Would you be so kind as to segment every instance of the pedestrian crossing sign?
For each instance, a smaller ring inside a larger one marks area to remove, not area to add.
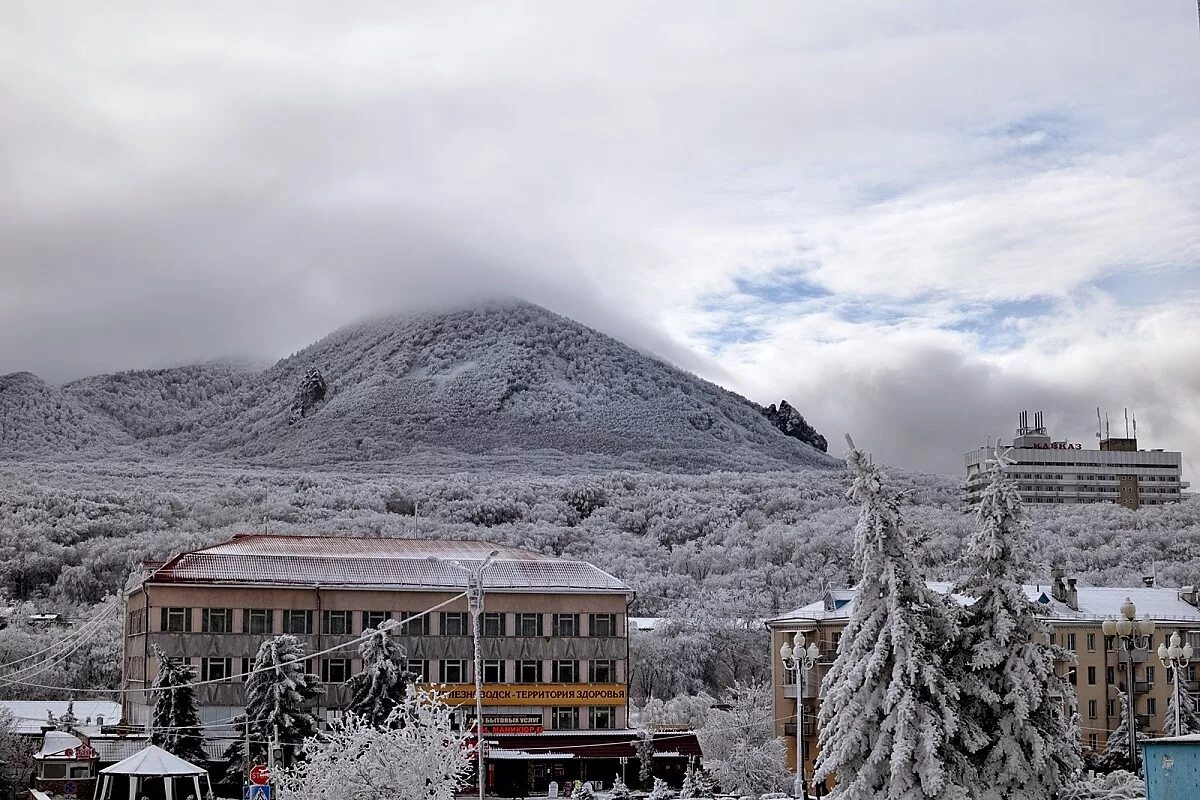
[[[243,800],[272,800],[271,787],[266,785],[249,785],[244,787]]]

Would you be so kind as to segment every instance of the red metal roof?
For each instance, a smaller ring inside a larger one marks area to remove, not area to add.
[[[468,567],[478,564],[494,550],[499,552],[482,577],[485,589],[520,591],[579,591],[632,593],[622,581],[590,564],[478,541],[247,535],[208,548],[180,554],[167,562],[147,580],[154,582],[345,586],[408,589],[460,589],[466,584],[466,573],[451,562],[457,561]]]

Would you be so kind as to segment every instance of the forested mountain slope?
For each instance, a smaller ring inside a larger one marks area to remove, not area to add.
[[[49,385],[30,372],[0,375],[0,457],[35,458],[49,454],[64,455],[100,449],[108,449],[131,442],[131,437],[107,415],[88,406],[61,389]]]
[[[539,461],[568,459],[576,468],[644,468],[690,471],[833,467],[841,462],[779,429],[755,403],[577,323],[528,303],[505,303],[446,312],[384,318],[346,327],[257,374],[223,364],[120,373],[81,380],[55,392],[108,424],[106,438],[93,433],[81,442],[41,435],[45,449],[69,455],[96,446],[115,458],[154,455],[287,466],[442,459],[467,464],[476,456],[519,458],[527,470],[536,472]]]

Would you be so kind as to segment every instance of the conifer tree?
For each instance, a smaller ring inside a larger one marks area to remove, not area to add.
[[[631,800],[632,795],[628,787],[624,782],[620,774],[617,774],[614,779],[613,785],[609,793],[610,800]]]
[[[246,728],[246,718],[244,714],[233,718],[232,725],[235,732],[235,737],[222,753],[221,760],[225,765],[225,770],[221,782],[232,784],[245,784],[248,780],[245,748]],[[251,759],[262,759],[265,753],[265,746],[257,742],[251,742]]]
[[[977,511],[978,526],[967,543],[964,561],[968,572],[956,585],[955,592],[975,599],[962,613],[958,655],[962,692],[962,724],[958,739],[978,773],[978,796],[983,800],[1020,800],[1050,797],[1083,767],[1070,725],[1076,704],[1072,686],[1055,672],[1055,660],[1074,660],[1069,651],[1049,644],[1049,628],[1035,613],[1036,607],[1023,591],[1033,559],[1022,520],[1022,503],[1017,487],[1005,472],[1005,456],[998,452],[989,460],[990,482],[982,494]]]
[[[837,658],[823,681],[824,701],[819,712],[819,754],[815,777],[817,783],[833,775],[838,782],[829,797],[850,800],[879,797],[894,800],[948,800],[969,796],[964,786],[975,778],[959,772],[954,740],[959,721],[959,688],[945,667],[949,646],[959,635],[949,601],[929,587],[909,556],[910,544],[895,495],[885,490],[879,470],[848,438],[847,462],[853,481],[847,497],[862,506],[855,532],[855,566],[861,573],[853,611],[839,643]]]
[[[305,650],[294,635],[284,634],[266,641],[260,646],[252,672],[246,679],[247,716],[249,721],[252,740],[270,741],[277,734],[280,745],[284,745],[285,763],[290,763],[296,746],[318,731],[317,719],[306,707],[322,690],[317,676],[304,671]]]
[[[153,650],[159,662],[158,672],[152,684],[153,705],[150,742],[177,756],[198,766],[207,766],[207,757],[203,744],[202,726],[195,700],[194,687],[190,684],[198,677],[195,666],[170,658],[156,645]]]
[[[1118,690],[1120,713],[1117,728],[1109,733],[1104,750],[1098,764],[1104,771],[1124,770],[1135,774],[1139,772],[1141,759],[1140,746],[1147,736],[1141,731],[1136,732],[1135,758],[1131,764],[1129,756],[1129,742],[1131,719],[1127,693]]]
[[[1200,733],[1200,713],[1196,708],[1196,702],[1189,688],[1185,674],[1178,677],[1183,677],[1178,686],[1179,700],[1179,713],[1180,733],[1184,735]],[[1171,690],[1163,725],[1163,732],[1170,737],[1176,734],[1176,724],[1175,685],[1173,681],[1170,686]],[[1177,676],[1172,675],[1172,681],[1176,680]]]
[[[381,727],[391,719],[394,725],[400,717],[392,717],[392,711],[404,702],[408,686],[414,683],[416,677],[407,670],[407,658],[404,649],[392,639],[389,631],[375,628],[359,647],[364,670],[347,681],[352,696],[347,711],[363,717],[370,725]]]

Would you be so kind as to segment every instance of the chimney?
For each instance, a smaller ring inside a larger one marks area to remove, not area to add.
[[[1064,579],[1066,575],[1066,569],[1060,566],[1057,566],[1052,569],[1051,578],[1051,594],[1054,600],[1064,603],[1067,603],[1067,594]]]
[[[1180,592],[1180,598],[1186,602],[1194,606],[1200,605],[1200,596],[1198,596],[1196,585],[1186,585],[1181,587]]]
[[[1066,603],[1073,611],[1079,611],[1077,583],[1077,579],[1073,578],[1068,578],[1066,582],[1067,583],[1066,596]]]

